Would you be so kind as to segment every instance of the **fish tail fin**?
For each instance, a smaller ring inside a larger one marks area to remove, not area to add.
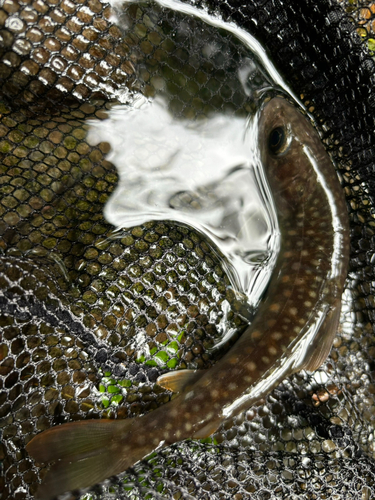
[[[75,422],[54,427],[39,434],[27,444],[26,449],[38,464],[46,464],[50,462],[54,462],[46,474],[37,492],[36,497],[41,500],[52,499],[64,492],[87,487],[100,482],[107,478],[123,471],[152,451],[150,444],[147,448],[127,445],[130,440],[131,428],[138,419],[112,420],[101,419]]]

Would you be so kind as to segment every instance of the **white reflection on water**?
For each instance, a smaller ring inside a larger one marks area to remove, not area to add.
[[[166,102],[160,96],[151,102],[139,96],[132,106],[119,106],[112,109],[107,120],[91,124],[88,138],[91,143],[106,141],[111,144],[111,152],[107,158],[117,167],[120,179],[118,186],[106,205],[104,213],[107,220],[118,228],[130,227],[151,220],[175,220],[192,226],[207,235],[219,248],[225,258],[223,262],[235,288],[247,294],[251,304],[256,304],[268,280],[278,249],[278,232],[274,206],[264,177],[257,144],[257,117],[251,120],[218,114],[199,121],[177,120],[168,111]]]

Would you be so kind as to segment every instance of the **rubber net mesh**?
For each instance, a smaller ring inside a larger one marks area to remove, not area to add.
[[[169,93],[177,116],[220,110],[246,113],[246,98],[231,77],[231,63],[244,56],[236,39],[206,26],[205,36],[213,37],[224,57],[210,59],[190,35],[196,20],[154,5],[128,4],[120,11],[124,29],[112,22],[110,6],[97,0],[3,0],[0,11],[0,191],[0,390],[1,462],[0,497],[18,500],[32,498],[43,473],[28,456],[24,446],[35,434],[61,422],[98,417],[133,417],[168,402],[171,394],[154,383],[164,371],[185,367],[206,368],[217,360],[210,349],[222,338],[222,301],[230,303],[226,324],[241,334],[250,316],[240,299],[233,294],[216,250],[200,235],[184,225],[158,221],[115,233],[103,216],[103,206],[117,184],[117,170],[105,158],[110,146],[103,142],[93,146],[86,141],[87,119],[104,119],[107,110],[134,91],[152,97],[161,78]],[[344,296],[342,320],[329,358],[315,375],[301,373],[287,379],[263,401],[235,419],[224,423],[211,439],[179,443],[161,451],[121,475],[91,489],[82,499],[138,498],[257,499],[362,499],[375,498],[374,426],[375,422],[374,249],[374,187],[375,41],[375,2],[360,1],[228,0],[203,6],[255,35],[268,50],[279,70],[315,117],[328,150],[336,163],[349,206],[351,225],[351,265]]]

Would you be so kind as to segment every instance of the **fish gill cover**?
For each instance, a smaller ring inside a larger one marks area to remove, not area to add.
[[[240,299],[232,293],[218,255],[199,233],[173,222],[150,222],[110,238],[112,227],[103,217],[103,206],[117,185],[117,170],[105,158],[109,148],[105,142],[93,146],[86,141],[87,118],[106,118],[105,110],[126,101],[132,91],[151,96],[155,90],[155,61],[168,60],[164,76],[175,95],[181,116],[188,111],[185,83],[199,77],[212,109],[224,109],[235,98],[238,107],[244,104],[239,93],[229,87],[221,63],[196,53],[196,65],[186,63],[187,20],[173,12],[140,4],[128,5],[126,34],[112,21],[110,5],[93,0],[79,2],[38,0],[32,3],[4,0],[0,12],[0,75],[2,100],[0,113],[1,195],[0,344],[1,494],[4,499],[32,498],[43,472],[29,459],[24,445],[37,433],[64,421],[103,417],[132,417],[166,403],[171,395],[154,383],[161,372],[184,367],[209,368],[216,359],[210,348],[222,338],[223,302],[227,303],[225,325],[240,333],[247,313]],[[262,402],[223,426],[207,442],[195,441],[180,443],[159,452],[125,473],[91,489],[84,499],[117,498],[373,498],[375,485],[374,458],[375,387],[374,380],[374,226],[373,211],[374,179],[374,6],[371,2],[304,1],[260,1],[206,3],[202,5],[253,34],[265,46],[280,72],[315,118],[325,144],[337,166],[350,211],[351,233],[351,261],[340,326],[329,358],[316,374],[301,373],[288,378]],[[224,54],[234,54],[233,40],[228,40]],[[175,18],[183,29],[175,31]]]

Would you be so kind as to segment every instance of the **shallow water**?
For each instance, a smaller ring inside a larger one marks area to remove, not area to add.
[[[88,139],[93,145],[105,140],[112,147],[108,158],[117,168],[120,180],[117,188],[106,205],[104,213],[107,220],[117,228],[130,227],[151,220],[172,220],[184,223],[200,231],[216,245],[234,289],[247,297],[248,304],[257,305],[270,277],[279,247],[279,230],[274,206],[261,163],[258,147],[258,111],[265,93],[272,89],[284,92],[289,90],[256,40],[243,30],[177,2],[159,3],[164,9],[185,10],[181,15],[174,13],[170,26],[159,27],[150,2],[150,21],[155,27],[154,37],[148,37],[161,51],[165,48],[163,30],[169,33],[173,31],[176,39],[186,37],[184,54],[169,47],[156,61],[145,53],[138,61],[138,76],[147,96],[137,94],[128,95],[128,103],[112,108],[107,119],[101,122],[91,123]],[[118,24],[126,31],[126,11],[118,11]],[[179,88],[177,92],[170,80],[171,71]],[[176,55],[183,63],[176,65]]]

